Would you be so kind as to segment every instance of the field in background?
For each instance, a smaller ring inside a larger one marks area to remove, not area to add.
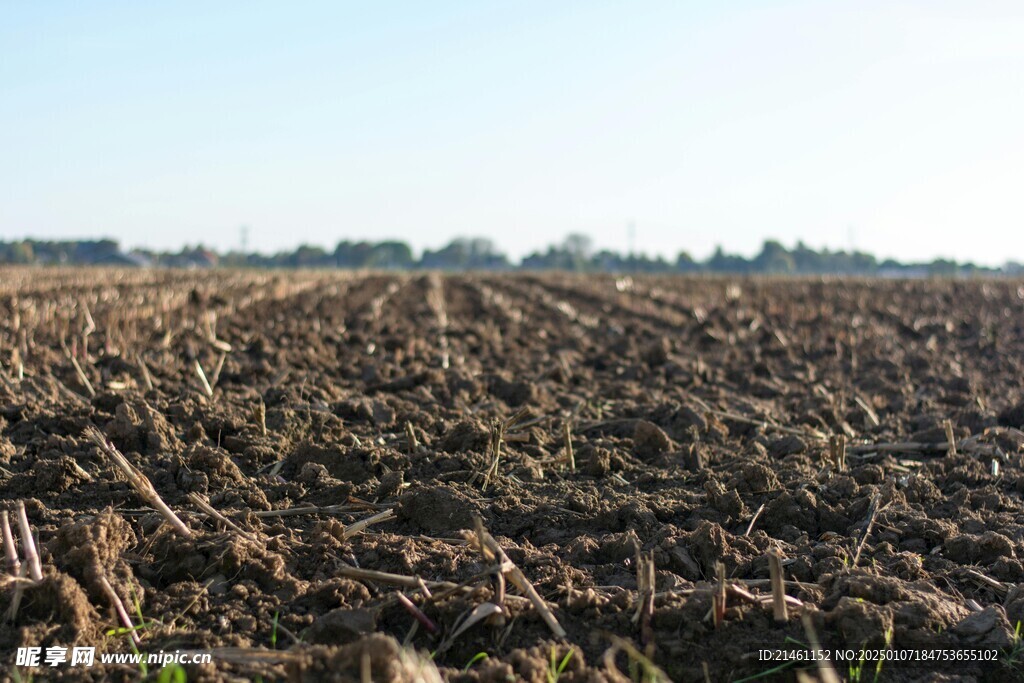
[[[186,668],[189,681],[246,678],[313,680],[508,680],[638,680],[734,680],[773,669],[756,651],[819,641],[838,648],[993,645],[1002,660],[987,670],[974,663],[924,667],[998,677],[1024,659],[1015,629],[1024,616],[1023,432],[1024,287],[1013,281],[845,281],[613,276],[48,270],[0,269],[0,500],[20,549],[19,500],[36,539],[42,577],[0,578],[0,610],[12,619],[0,632],[0,662],[8,667],[18,646],[94,646],[105,651],[214,650],[214,664]],[[134,644],[111,608],[119,599],[139,640]],[[83,670],[58,666],[45,676],[77,681]],[[773,601],[772,564],[782,571]]]

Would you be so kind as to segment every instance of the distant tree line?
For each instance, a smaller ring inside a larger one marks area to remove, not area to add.
[[[0,264],[62,264],[179,267],[333,268],[410,270],[427,269],[456,271],[471,270],[555,270],[584,272],[779,274],[808,274],[876,275],[898,277],[956,276],[979,274],[1024,275],[1024,265],[1012,261],[997,269],[941,259],[920,263],[904,263],[889,259],[881,261],[871,254],[858,251],[813,250],[800,241],[790,250],[774,239],[765,241],[759,253],[752,258],[726,252],[720,247],[703,262],[682,251],[674,260],[640,254],[623,254],[609,250],[595,250],[589,237],[573,233],[561,242],[530,254],[515,264],[487,238],[459,238],[436,250],[426,250],[417,258],[408,244],[400,241],[340,241],[332,252],[317,246],[304,245],[290,251],[273,254],[230,252],[222,255],[201,246],[187,247],[175,253],[144,250],[123,251],[115,240],[30,241],[0,242]]]

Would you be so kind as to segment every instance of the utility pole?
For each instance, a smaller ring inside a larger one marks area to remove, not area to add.
[[[249,237],[249,227],[246,225],[242,225],[240,228],[240,237],[241,253],[245,254],[248,253]]]

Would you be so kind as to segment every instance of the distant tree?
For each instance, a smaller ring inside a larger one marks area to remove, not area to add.
[[[412,251],[408,244],[398,241],[384,241],[373,246],[367,265],[377,268],[398,269],[410,268],[414,263]]]
[[[811,249],[801,240],[797,242],[796,247],[790,252],[796,271],[800,273],[815,273],[824,272],[822,268],[821,255]]]
[[[327,255],[324,249],[318,246],[304,245],[300,245],[293,253],[286,257],[287,266],[296,267],[322,267],[329,265],[327,259]]]
[[[421,258],[421,266],[425,268],[447,270],[459,270],[466,269],[470,261],[470,241],[463,238],[457,238],[437,251],[426,250]]]
[[[508,267],[507,258],[497,250],[493,242],[485,238],[456,238],[444,247],[436,251],[425,250],[419,264],[422,268],[448,270],[489,269],[500,269]]]
[[[927,271],[930,276],[949,277],[957,275],[959,271],[959,267],[955,261],[944,259],[937,259],[927,265]]]
[[[854,252],[851,256],[851,262],[854,273],[863,274],[874,274],[877,270],[877,262],[875,256],[862,252]]]
[[[270,254],[232,252],[223,257],[202,246],[184,247],[178,252],[139,250],[124,255],[116,241],[107,239],[55,241],[24,240],[0,243],[0,263],[60,263],[77,264],[106,263],[184,267],[246,266],[250,267],[433,268],[449,270],[503,270],[514,268],[490,239],[477,237],[455,239],[440,249],[426,250],[417,262],[408,244],[400,241],[360,242],[340,241],[331,253],[315,246],[303,245],[293,251]],[[868,253],[811,249],[801,241],[791,251],[775,240],[765,241],[759,254],[751,260],[726,252],[720,245],[705,262],[696,261],[684,250],[671,262],[642,254],[625,256],[609,249],[594,253],[592,241],[586,235],[572,233],[558,243],[528,255],[516,267],[523,269],[651,273],[704,271],[742,274],[754,272],[779,273],[825,273],[893,276],[898,277],[957,277],[985,274],[1024,275],[1024,265],[1011,261],[999,269],[941,259],[928,263],[902,263],[890,258],[881,262]]]
[[[563,248],[573,261],[581,263],[589,259],[593,249],[593,240],[587,235],[579,233],[572,233],[567,236],[563,243]]]
[[[591,256],[593,248],[592,241],[588,236],[577,233],[572,233],[566,237],[560,245],[549,246],[546,252],[534,252],[523,259],[522,264],[523,268],[535,270],[554,270],[585,271],[592,265]],[[614,260],[618,266],[624,265],[621,257]],[[605,257],[611,253],[606,251]]]
[[[594,270],[604,272],[621,272],[627,270],[629,265],[621,255],[611,250],[601,250],[593,255],[590,259],[590,267]]]
[[[685,251],[681,251],[678,255],[676,261],[676,269],[681,272],[694,272],[700,270],[700,264],[696,262],[690,254]]]
[[[750,272],[751,267],[750,262],[740,256],[726,254],[721,246],[718,246],[713,254],[708,260],[705,267],[711,272],[732,273],[740,274]]]
[[[467,244],[471,261],[478,262],[484,262],[499,253],[494,241],[488,238],[475,237],[467,240]]]
[[[795,272],[796,268],[795,261],[788,251],[778,241],[769,240],[764,242],[761,252],[754,260],[752,266],[755,271],[766,273],[779,273],[783,274]]]
[[[35,254],[31,243],[27,241],[21,241],[11,245],[10,254],[11,262],[17,264],[29,264],[35,262]]]

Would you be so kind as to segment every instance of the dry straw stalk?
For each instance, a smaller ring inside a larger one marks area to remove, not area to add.
[[[192,538],[192,532],[161,498],[147,477],[127,460],[95,427],[90,427],[85,431],[85,436],[99,447],[101,451],[121,470],[140,497],[157,510],[178,533],[187,538]]]
[[[29,570],[29,574],[32,580],[37,582],[43,579],[40,560],[29,523],[24,502],[19,500],[18,505],[18,511],[19,531],[21,536],[23,552]]]
[[[2,537],[6,562],[6,566],[9,573],[14,576],[18,576],[20,572],[21,564],[20,560],[18,556],[12,531],[10,524],[9,511],[5,510],[0,513],[0,533]]]

